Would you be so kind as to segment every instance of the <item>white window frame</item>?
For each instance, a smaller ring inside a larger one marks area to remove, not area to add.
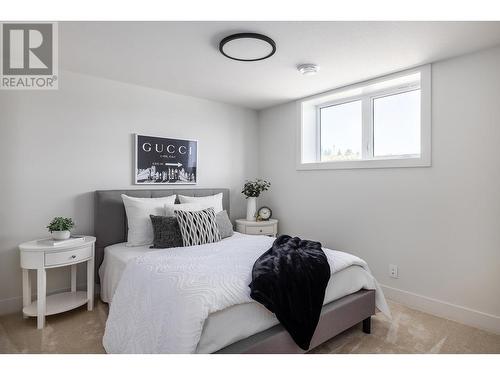
[[[297,170],[336,169],[374,168],[425,167],[431,167],[431,68],[430,64],[343,87],[299,100],[297,104],[299,119],[298,131]],[[420,139],[420,155],[406,155],[373,157],[373,132],[374,128],[373,101],[378,98],[411,91],[420,89],[421,96]],[[320,112],[321,108],[348,103],[361,100],[362,108],[362,159],[358,160],[321,161],[321,135]],[[409,82],[405,84],[365,92],[366,89],[374,88],[387,82],[414,75],[420,73],[420,83]],[[306,139],[303,134],[306,125],[309,133],[314,126],[315,136],[315,145],[307,143],[309,155],[316,154],[314,160],[304,161],[305,142],[312,142],[310,136]],[[313,110],[315,111],[314,122],[310,117]],[[309,151],[314,148],[314,152]]]

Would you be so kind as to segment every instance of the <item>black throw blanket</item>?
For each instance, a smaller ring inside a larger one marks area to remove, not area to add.
[[[271,248],[258,258],[253,267],[252,274],[252,281],[249,286],[251,290],[251,298],[262,304],[269,310],[274,313],[280,322],[290,334],[298,346],[304,350],[308,350],[319,319],[324,299],[326,287],[330,277],[330,268],[326,257],[319,242],[304,240],[286,235],[282,235],[275,240]]]

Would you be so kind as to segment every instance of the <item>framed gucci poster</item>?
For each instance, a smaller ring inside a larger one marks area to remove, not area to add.
[[[135,134],[135,184],[197,184],[197,140],[177,139]]]

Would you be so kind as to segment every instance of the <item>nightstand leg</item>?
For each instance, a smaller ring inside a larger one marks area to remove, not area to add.
[[[31,283],[30,274],[28,269],[22,269],[23,281],[23,308],[29,306],[31,303]],[[28,316],[24,314],[23,315],[24,318],[28,318]]]
[[[88,311],[92,311],[93,309],[94,295],[94,257],[87,262],[87,289],[88,307]]]
[[[72,293],[76,292],[76,288],[77,272],[77,265],[75,264],[73,265],[71,265],[71,291]]]
[[[37,269],[37,329],[43,329],[45,324],[46,302],[46,273],[45,269]]]

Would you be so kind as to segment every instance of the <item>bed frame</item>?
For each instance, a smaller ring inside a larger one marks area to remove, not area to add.
[[[159,189],[137,190],[115,190],[95,191],[95,226],[94,230],[96,238],[95,255],[95,271],[97,283],[99,282],[98,271],[103,259],[105,247],[116,243],[126,242],[127,234],[127,225],[125,212],[121,197],[124,194],[135,197],[152,198],[179,194],[189,196],[205,196],[223,193],[223,208],[230,214],[229,189]],[[323,306],[319,322],[311,342],[310,350],[335,336],[345,330],[361,322],[363,331],[369,335],[371,328],[371,316],[375,314],[375,290],[361,290]],[[293,353],[293,354],[306,352],[299,348],[282,325],[278,324],[266,330],[232,344],[216,352],[221,354],[254,353]]]

